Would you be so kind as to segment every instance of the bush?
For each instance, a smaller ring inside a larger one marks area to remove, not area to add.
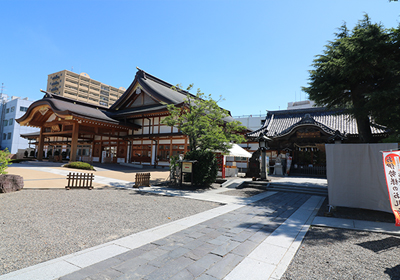
[[[193,166],[193,184],[197,186],[209,186],[214,183],[217,176],[218,170],[218,166],[216,158],[214,153],[210,151],[195,150],[190,152],[186,153],[185,158],[187,160],[198,160]]]
[[[64,167],[71,168],[79,169],[90,170],[95,170],[93,166],[88,163],[82,162],[71,162],[65,165],[64,166]]]
[[[2,151],[0,151],[0,174],[7,174],[6,170],[11,163],[10,162],[11,160],[10,155],[10,151],[9,153],[8,148],[6,148]]]

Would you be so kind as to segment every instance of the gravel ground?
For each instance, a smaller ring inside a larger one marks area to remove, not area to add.
[[[361,231],[318,227],[312,226],[308,231],[299,250],[285,273],[281,279],[285,280],[294,279],[396,279],[400,279],[400,237],[391,235]],[[337,207],[333,213],[333,217],[339,218],[363,220],[394,223],[394,215],[390,213],[361,209],[342,207]],[[318,212],[318,216],[323,216],[327,209],[327,199]]]
[[[383,234],[339,229],[316,227],[312,227],[308,232],[294,259],[281,279],[284,280],[294,279],[298,280],[307,279],[400,279],[400,237]]]
[[[160,225],[217,207],[221,204],[183,198],[154,195],[123,189],[65,190],[55,189],[53,190],[24,190],[12,193],[0,194],[0,275],[34,265],[42,262],[69,254]]]

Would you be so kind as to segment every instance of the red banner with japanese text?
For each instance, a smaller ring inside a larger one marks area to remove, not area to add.
[[[388,190],[391,207],[395,217],[395,225],[400,227],[400,151],[391,151],[389,152],[383,152],[383,162],[385,174],[386,181]]]

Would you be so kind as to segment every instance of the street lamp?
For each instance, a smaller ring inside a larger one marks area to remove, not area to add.
[[[261,151],[261,180],[268,181],[269,181],[268,174],[267,176],[266,169],[266,158],[267,142],[272,140],[263,134],[260,134],[260,135],[257,140],[258,140],[260,149]]]

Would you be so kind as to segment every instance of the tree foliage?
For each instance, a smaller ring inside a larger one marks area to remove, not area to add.
[[[4,149],[5,150],[0,151],[0,175],[3,174],[7,174],[6,170],[11,163],[10,162],[11,160],[10,155],[10,151],[9,153],[8,148]]]
[[[217,176],[218,170],[218,164],[215,155],[212,151],[200,150],[193,150],[185,154],[185,159],[190,160],[198,160],[194,163],[193,172],[193,184],[196,186],[208,186],[212,184],[215,180]]]
[[[335,39],[327,44],[322,55],[317,55],[312,64],[314,69],[309,71],[309,86],[302,88],[316,104],[333,108],[339,107],[348,109],[357,122],[360,136],[362,142],[372,142],[372,135],[370,127],[370,116],[379,123],[395,129],[400,127],[400,118],[398,113],[400,96],[399,86],[400,82],[400,48],[399,28],[386,29],[380,24],[372,23],[366,14],[350,32],[345,24],[340,27]]]
[[[241,123],[232,119],[227,121],[230,116],[228,111],[219,107],[218,102],[212,99],[210,94],[207,96],[198,89],[196,96],[188,94],[185,100],[181,106],[176,106],[172,104],[167,106],[170,114],[162,122],[168,125],[177,127],[184,134],[188,136],[189,140],[189,151],[202,150],[206,150],[226,152],[231,148],[230,142],[235,142],[240,143],[245,141],[244,136],[240,134],[245,128]],[[193,85],[190,85],[187,90],[191,89]]]

